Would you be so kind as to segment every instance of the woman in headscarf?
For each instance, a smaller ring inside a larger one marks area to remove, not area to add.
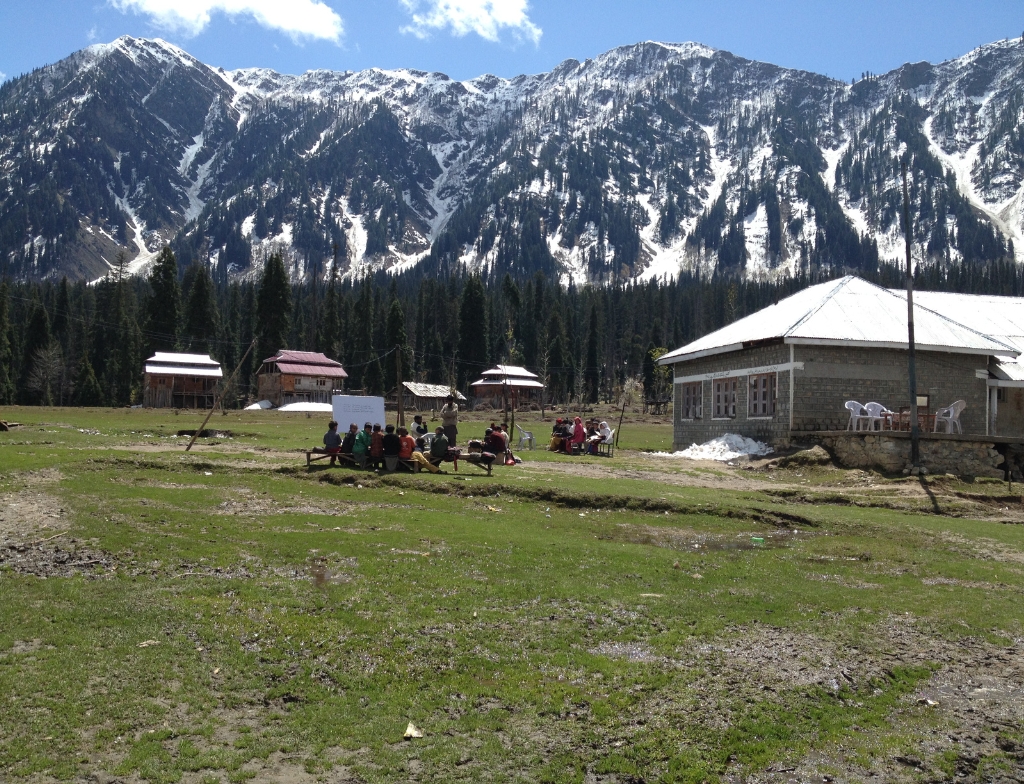
[[[581,418],[578,416],[574,419],[572,433],[566,444],[566,450],[568,454],[572,454],[579,449],[581,449],[586,439],[586,431]]]

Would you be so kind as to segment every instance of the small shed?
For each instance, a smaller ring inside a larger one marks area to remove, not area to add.
[[[403,382],[403,405],[406,410],[422,411],[437,410],[444,406],[449,395],[453,395],[458,403],[466,403],[466,397],[458,392],[454,392],[446,385],[442,385],[413,382]]]
[[[537,375],[520,366],[498,365],[482,374],[482,378],[470,385],[474,391],[475,403],[488,403],[494,407],[503,407],[506,400],[514,408],[533,401],[544,388]]]
[[[217,383],[223,376],[221,365],[207,355],[158,352],[146,360],[144,368],[143,403],[144,407],[206,409],[213,408]]]
[[[273,356],[264,360],[257,376],[258,397],[262,400],[267,400],[277,407],[299,402],[320,403],[331,403],[333,394],[341,394],[344,380],[348,375],[341,364],[317,352],[294,351],[283,349]]]

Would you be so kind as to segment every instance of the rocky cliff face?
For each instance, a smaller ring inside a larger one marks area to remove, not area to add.
[[[566,281],[593,282],[671,277],[687,267],[747,276],[777,276],[815,265],[863,270],[902,256],[900,164],[910,167],[915,257],[932,264],[977,264],[1024,255],[1024,43],[996,42],[948,63],[911,65],[852,84],[744,59],[696,44],[645,43],[619,48],[586,62],[566,61],[550,73],[506,79],[487,76],[464,82],[417,71],[311,72],[295,77],[260,69],[229,71],[210,67],[163,41],[123,38],[87,49],[0,87],[0,275],[35,278],[53,276],[95,279],[123,260],[129,271],[143,272],[159,246],[171,241],[182,260],[201,259],[223,277],[252,275],[269,253],[281,250],[295,277],[418,267],[430,275],[456,264],[525,276],[540,270]]]

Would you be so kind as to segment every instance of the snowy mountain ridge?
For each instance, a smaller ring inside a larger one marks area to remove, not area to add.
[[[230,71],[207,66],[171,43],[126,37],[96,45],[0,87],[0,266],[17,277],[95,277],[112,269],[123,252],[131,272],[143,272],[159,247],[171,241],[183,263],[201,259],[226,277],[253,275],[269,252],[284,252],[294,276],[361,275],[370,270],[444,269],[454,265],[526,276],[540,270],[568,282],[603,282],[672,277],[687,269],[752,276],[781,276],[815,264],[865,269],[902,256],[898,173],[903,158],[911,168],[915,255],[928,264],[969,264],[1024,258],[1024,47],[1019,40],[995,42],[942,65],[912,64],[853,84],[740,58],[696,43],[643,43],[617,48],[585,62],[567,60],[548,73],[505,78],[487,75],[464,81],[416,70],[312,71],[293,76],[255,67]]]

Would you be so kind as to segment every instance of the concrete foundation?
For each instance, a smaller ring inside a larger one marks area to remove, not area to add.
[[[920,438],[920,454],[922,463],[929,473],[950,473],[959,476],[987,477],[1004,479],[1007,467],[1006,455],[1018,453],[1019,444],[1007,443],[1008,439],[984,438],[935,434],[922,434]],[[820,431],[813,433],[793,433],[796,440],[817,443],[826,448],[842,466],[850,468],[872,468],[891,473],[898,473],[910,467],[911,443],[909,432],[887,432]]]

